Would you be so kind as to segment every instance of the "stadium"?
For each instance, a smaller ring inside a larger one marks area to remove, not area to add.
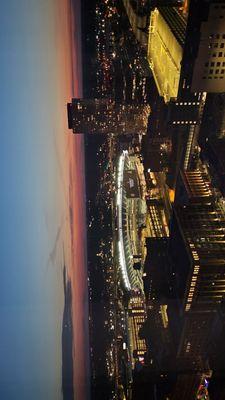
[[[147,211],[146,202],[142,198],[142,185],[138,167],[139,159],[137,156],[129,155],[127,151],[123,151],[118,158],[117,171],[116,209],[116,225],[117,237],[118,259],[123,285],[127,291],[139,292],[143,292],[143,282],[142,280],[143,268],[145,257],[145,251],[144,240],[142,232],[145,227]]]

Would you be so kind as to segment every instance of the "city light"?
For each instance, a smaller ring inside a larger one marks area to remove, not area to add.
[[[128,153],[127,151],[123,151],[119,158],[117,176],[117,199],[118,217],[117,215],[118,223],[118,237],[119,235],[118,245],[119,261],[121,269],[124,284],[127,290],[131,290],[131,287],[128,275],[124,250],[123,236],[122,219],[122,200],[123,184],[123,180],[124,166],[125,158]]]

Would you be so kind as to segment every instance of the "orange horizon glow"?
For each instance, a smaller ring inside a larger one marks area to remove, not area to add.
[[[71,101],[71,97],[82,97],[81,45],[79,13],[79,6],[75,16],[70,6],[70,1],[66,0],[61,6],[60,12],[58,17],[59,25],[59,37],[61,53],[59,63],[64,82],[66,89],[67,97],[64,97],[64,129],[66,137],[66,142],[65,167],[67,171],[68,193],[68,216],[69,224],[67,234],[68,238],[67,243],[68,250],[67,269],[68,277],[71,281],[72,294],[73,347],[74,383],[74,399],[79,400],[87,399],[90,375],[88,357],[89,359],[89,324],[87,272],[86,225],[85,182],[84,135],[75,135],[67,128],[67,113],[66,104]],[[60,38],[60,30],[67,31],[68,42],[63,44],[63,34]],[[66,24],[62,27],[62,21]],[[73,40],[76,36],[77,40]]]

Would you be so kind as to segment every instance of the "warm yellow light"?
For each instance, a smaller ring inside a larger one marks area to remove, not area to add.
[[[181,63],[183,54],[183,50],[164,18],[156,8],[151,14],[150,21],[148,44],[148,52],[147,57],[160,95],[164,97],[165,102],[168,102],[172,98],[176,98],[178,93],[179,79],[180,79]]]
[[[173,203],[175,198],[175,191],[173,189],[169,189],[169,194],[170,202]]]

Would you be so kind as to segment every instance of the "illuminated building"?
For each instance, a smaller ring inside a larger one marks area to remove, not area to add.
[[[197,169],[192,171],[180,171],[178,179],[177,187],[176,191],[175,204],[185,205],[190,204],[200,204],[208,203],[212,202],[213,196],[210,183],[208,180],[200,170]]]
[[[204,105],[207,93],[219,93],[225,91],[225,53],[223,49],[225,45],[225,13],[224,2],[220,1],[192,0],[182,10],[175,7],[158,7],[151,13],[148,43],[148,59],[158,90],[159,95],[163,97],[168,106],[168,130],[172,136],[173,148],[168,178],[168,183],[171,188],[175,187],[178,172],[180,168],[187,170],[195,168],[199,131],[202,118]],[[189,10],[185,14],[184,9]]]
[[[225,215],[223,206],[213,201],[210,190],[203,181],[193,177],[191,183],[190,174],[183,178],[183,182],[189,185],[189,188],[185,188],[189,195],[189,200],[184,202],[184,205],[179,204],[175,205],[171,228],[170,243],[170,252],[173,264],[174,286],[178,300],[180,298],[181,333],[178,345],[177,356],[181,363],[195,370],[203,368],[201,363],[207,358],[207,345],[210,331],[215,312],[223,298],[225,291],[225,266],[224,262],[225,256]],[[200,192],[202,192],[202,204],[200,200]]]
[[[141,16],[137,9],[136,11],[131,1],[129,0],[123,0],[123,4],[126,10],[130,24],[133,30],[135,36],[139,43],[145,48],[147,47],[147,43],[148,37],[147,33],[148,17],[147,13],[142,13],[142,15]]]
[[[130,134],[134,133],[145,134],[147,129],[148,117],[150,113],[150,108],[146,105],[126,104],[118,103],[110,99],[72,99],[72,103],[68,103],[67,107],[68,111],[68,123],[69,129],[73,129],[73,133],[96,133],[105,134],[109,133],[120,134]]]
[[[166,119],[167,123],[167,130],[172,140],[172,153],[170,159],[169,168],[168,183],[171,188],[174,188],[179,168],[189,169],[191,163],[198,135],[199,125],[201,120],[202,104],[205,98],[201,93],[197,92],[191,93],[192,66],[187,69],[191,59],[190,50],[191,44],[189,40],[190,36],[186,34],[190,29],[190,23],[187,19],[187,15],[181,9],[174,7],[166,7],[159,7],[154,10],[151,15],[149,31],[148,54],[148,58],[158,90],[159,95],[163,97],[165,102],[168,106],[168,110]]]
[[[152,370],[165,370],[169,369],[170,357],[172,350],[170,336],[168,327],[169,323],[167,311],[168,307],[169,288],[168,269],[169,271],[168,252],[168,237],[155,237],[146,239],[147,254],[144,271],[144,285],[147,308],[147,318],[146,339],[148,351],[147,354],[147,362],[151,367]]]
[[[139,232],[141,227],[145,224],[146,214],[147,211],[145,201],[141,197],[139,177],[136,165],[136,158],[128,155],[128,151],[123,151],[119,158],[117,168],[117,181],[116,204],[117,209],[116,224],[118,254],[118,258],[121,275],[124,288],[128,291],[137,290],[143,293],[143,282],[142,278],[143,268],[143,263],[144,255],[142,251],[142,247]]]
[[[158,90],[160,96],[163,96],[167,103],[171,98],[176,100],[178,93],[181,68],[181,63],[183,55],[183,48],[185,40],[186,25],[186,21],[175,7],[158,7],[151,13],[150,22],[148,44],[148,58]]]
[[[143,325],[146,320],[146,312],[144,303],[143,298],[137,295],[132,297],[129,303],[128,310],[128,321],[130,341],[130,346],[132,357],[132,363],[134,368],[135,361],[139,361],[144,364],[144,356],[146,352],[146,344],[144,339],[140,337],[139,332]]]

